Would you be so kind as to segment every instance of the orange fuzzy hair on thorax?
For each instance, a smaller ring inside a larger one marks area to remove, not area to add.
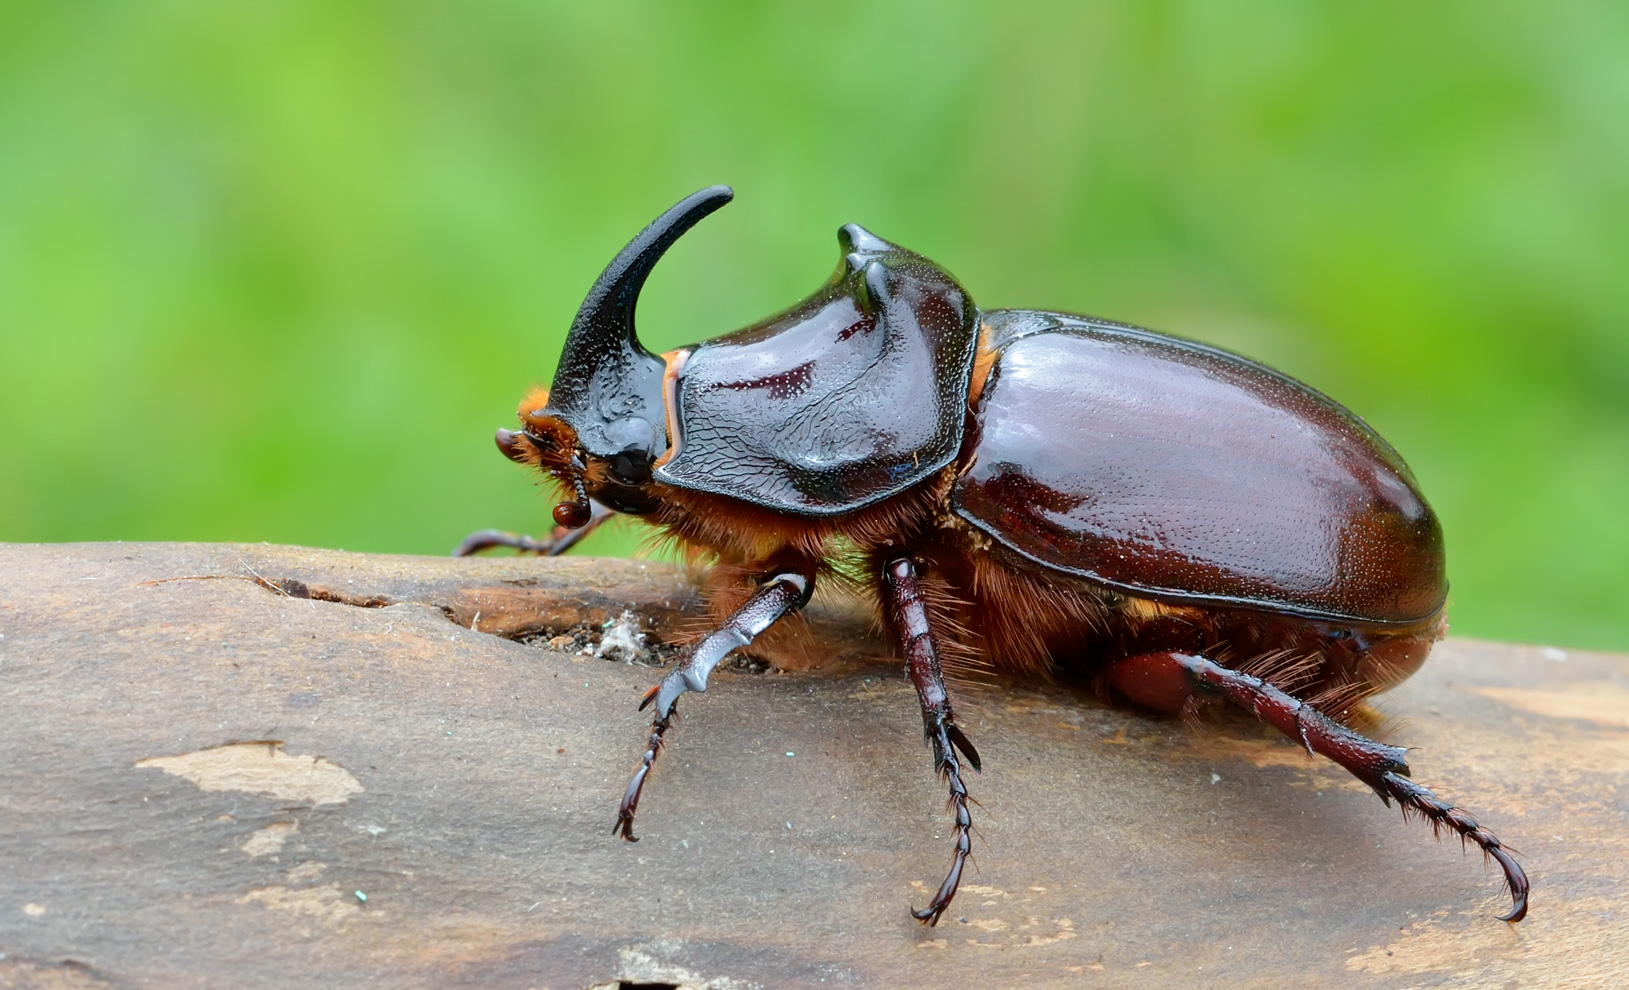
[[[570,470],[570,462],[577,444],[577,433],[560,418],[545,413],[549,398],[548,388],[534,387],[517,407],[517,414],[528,442],[516,446],[516,455],[511,455],[517,462],[540,467],[557,481],[569,484],[564,474]]]

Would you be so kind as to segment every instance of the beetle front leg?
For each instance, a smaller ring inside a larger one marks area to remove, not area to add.
[[[1108,670],[1109,685],[1133,700],[1168,711],[1182,696],[1195,692],[1215,694],[1249,711],[1314,753],[1328,757],[1374,790],[1388,807],[1394,799],[1405,814],[1417,814],[1431,822],[1434,832],[1446,827],[1479,847],[1501,866],[1514,907],[1499,919],[1513,923],[1525,917],[1529,885],[1526,875],[1497,837],[1466,812],[1437,797],[1431,790],[1410,780],[1405,749],[1376,742],[1332,720],[1309,703],[1301,701],[1269,683],[1196,655],[1168,652],[1129,656]]]
[[[454,557],[469,556],[494,547],[509,547],[521,553],[534,553],[540,556],[556,556],[562,554],[603,523],[616,514],[614,510],[595,500],[590,500],[591,512],[589,519],[584,525],[572,528],[556,525],[546,540],[490,529],[473,532],[466,537],[452,553]]]
[[[810,598],[814,584],[814,571],[789,571],[777,574],[761,586],[753,596],[679,662],[658,685],[645,695],[639,706],[641,711],[654,703],[655,713],[646,751],[625,792],[613,831],[629,842],[638,841],[632,830],[633,821],[644,783],[663,744],[665,734],[675,714],[676,700],[687,691],[705,692],[711,672],[726,655],[736,648],[748,645],[778,620],[802,607]]]
[[[979,754],[955,723],[943,676],[942,668],[934,648],[928,615],[912,560],[902,558],[889,562],[883,575],[888,617],[906,660],[908,673],[918,695],[924,726],[924,733],[933,750],[936,770],[947,782],[956,831],[952,866],[928,907],[911,911],[915,919],[935,926],[956,893],[965,861],[970,853],[971,825],[967,790],[962,780],[959,753],[976,772],[980,769]]]

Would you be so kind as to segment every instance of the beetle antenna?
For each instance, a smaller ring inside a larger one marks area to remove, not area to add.
[[[584,478],[585,466],[580,454],[574,454],[571,460],[571,480],[574,496],[573,500],[560,502],[554,508],[552,514],[555,521],[560,525],[569,529],[575,529],[586,525],[592,517],[592,508],[586,489]]]

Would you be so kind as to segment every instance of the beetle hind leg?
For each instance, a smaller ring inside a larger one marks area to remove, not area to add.
[[[1197,655],[1169,652],[1136,655],[1117,662],[1107,673],[1110,686],[1135,701],[1163,710],[1196,693],[1218,695],[1252,713],[1302,745],[1311,753],[1328,757],[1374,790],[1388,806],[1395,800],[1405,816],[1417,815],[1429,821],[1438,835],[1445,827],[1458,835],[1462,842],[1474,843],[1501,867],[1514,906],[1499,919],[1515,923],[1526,915],[1529,885],[1526,875],[1497,837],[1466,812],[1437,797],[1429,788],[1410,780],[1405,749],[1376,742],[1332,720],[1313,706],[1254,676],[1234,670]]]
[[[1497,862],[1504,873],[1513,903],[1512,908],[1498,920],[1516,922],[1524,919],[1527,909],[1529,883],[1523,870],[1494,834],[1482,826],[1468,813],[1440,799],[1429,789],[1394,772],[1388,772],[1383,777],[1386,790],[1398,803],[1405,816],[1415,813],[1429,821],[1435,833],[1446,827],[1458,834],[1463,844],[1467,841],[1476,843],[1484,854]]]
[[[962,778],[962,761],[978,772],[981,759],[971,742],[955,723],[938,656],[934,650],[925,602],[916,578],[915,566],[908,558],[891,561],[884,570],[884,586],[888,616],[904,653],[910,678],[917,691],[924,724],[924,734],[933,751],[936,771],[946,782],[955,825],[952,866],[927,908],[912,910],[913,918],[934,926],[955,896],[966,860],[970,856],[972,824],[969,809],[970,798]]]

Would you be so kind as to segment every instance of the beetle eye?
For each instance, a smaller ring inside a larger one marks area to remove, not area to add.
[[[649,457],[643,449],[631,448],[614,455],[609,462],[609,471],[619,482],[629,485],[641,485],[651,480],[652,474]]]

